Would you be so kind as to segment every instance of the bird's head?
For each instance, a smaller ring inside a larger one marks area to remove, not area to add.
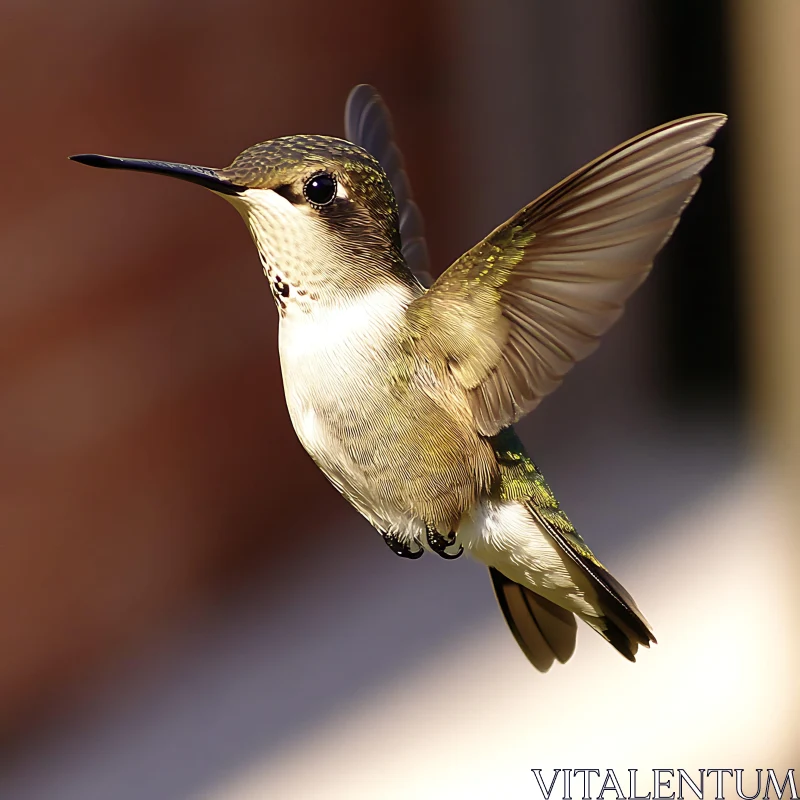
[[[169,162],[94,155],[75,155],[71,159],[95,167],[133,170],[169,176],[202,185],[231,202],[245,220],[257,246],[266,275],[323,301],[371,289],[382,281],[413,281],[401,257],[397,205],[390,181],[377,161],[361,147],[341,139],[316,135],[299,135],[278,138],[246,148],[227,168],[209,168]]]

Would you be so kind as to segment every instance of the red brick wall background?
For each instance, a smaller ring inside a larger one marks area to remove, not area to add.
[[[351,0],[299,4],[243,0],[228,3],[83,0],[72,4],[18,3],[5,8],[0,29],[0,94],[2,98],[0,210],[0,689],[0,734],[10,734],[53,710],[73,690],[183,617],[244,569],[262,569],[265,581],[279,576],[286,559],[299,558],[317,521],[348,512],[297,444],[286,415],[276,356],[275,313],[247,232],[233,210],[198,188],[152,177],[96,172],[67,161],[68,154],[87,151],[168,159],[220,166],[253,142],[292,132],[342,133],[341,110],[349,86],[362,80],[377,83],[393,106],[421,205],[435,206],[441,147],[429,139],[442,113],[433,67],[445,56],[433,44],[434,6],[417,0],[400,5]]]

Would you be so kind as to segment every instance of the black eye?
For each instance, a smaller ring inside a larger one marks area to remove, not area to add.
[[[304,194],[307,200],[312,204],[319,207],[327,205],[332,202],[336,195],[337,185],[335,178],[331,175],[327,173],[320,173],[308,179],[304,185]]]

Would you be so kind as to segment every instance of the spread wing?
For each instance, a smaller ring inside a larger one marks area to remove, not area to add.
[[[429,287],[432,282],[422,216],[419,208],[412,198],[409,181],[405,169],[402,155],[394,140],[393,128],[390,114],[380,95],[372,86],[361,84],[352,89],[347,100],[345,110],[345,138],[363,148],[376,158],[389,178],[398,203],[400,232],[403,255],[407,265],[425,288]]]
[[[700,182],[699,173],[714,153],[707,144],[726,119],[723,115],[709,114],[683,118],[642,134],[587,165],[532,202],[460,258],[408,309],[409,321],[422,353],[434,363],[445,364],[454,380],[466,391],[480,433],[489,436],[516,421],[559,385],[567,371],[596,348],[600,336],[620,317],[625,299],[644,281],[660,248],[665,244]]]

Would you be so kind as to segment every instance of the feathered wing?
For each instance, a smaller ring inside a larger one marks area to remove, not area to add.
[[[403,256],[409,268],[422,285],[427,288],[432,284],[427,246],[425,239],[423,219],[419,208],[412,198],[410,186],[401,152],[395,142],[391,116],[379,93],[371,86],[362,84],[353,88],[348,97],[345,109],[345,138],[363,148],[376,158],[389,178],[398,204],[400,233]]]
[[[596,348],[600,336],[620,317],[624,302],[646,277],[657,253],[669,238],[683,210],[699,186],[699,173],[714,154],[707,144],[725,121],[724,115],[706,114],[677,120],[643,134],[593,161],[532,202],[456,261],[409,309],[409,321],[422,353],[434,363],[445,364],[455,381],[466,391],[479,431],[489,437],[517,420],[560,384],[567,371]]]

